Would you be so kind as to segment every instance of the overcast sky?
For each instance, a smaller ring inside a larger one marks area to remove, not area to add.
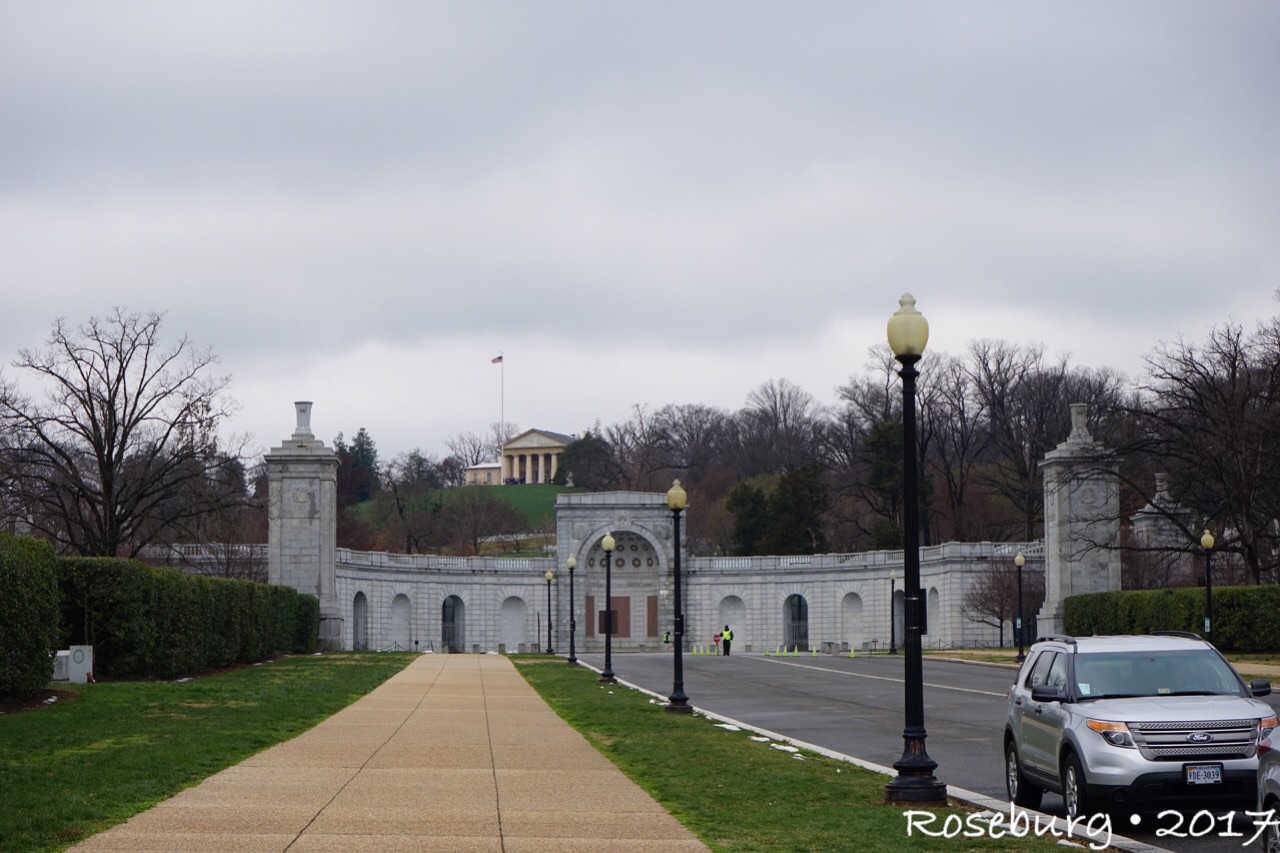
[[[384,458],[414,447],[442,455],[444,438],[499,420],[570,433],[627,419],[632,404],[704,403],[736,411],[762,381],[786,377],[826,403],[866,362],[902,292],[911,290],[931,325],[930,349],[959,353],[976,337],[1041,344],[1083,366],[1111,366],[1135,376],[1160,340],[1201,340],[1214,324],[1274,316],[1280,254],[1280,2],[1115,2],[542,2],[20,2],[0,0],[0,364],[43,342],[56,316],[77,323],[118,306],[167,312],[166,330],[217,350],[242,410],[230,426],[264,450],[293,431],[293,400],[312,399],[318,437],[368,428]]]

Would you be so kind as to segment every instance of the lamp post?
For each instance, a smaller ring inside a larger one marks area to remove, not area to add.
[[[1205,568],[1206,598],[1204,622],[1204,631],[1206,640],[1211,640],[1211,623],[1212,611],[1211,596],[1212,592],[1211,569],[1211,553],[1215,543],[1215,539],[1207,527],[1206,527],[1199,542],[1205,553]]]
[[[547,586],[547,606],[548,610],[547,631],[547,654],[554,654],[552,639],[552,602],[551,587],[555,574],[552,570],[547,570],[544,574]]]
[[[571,556],[565,560],[569,575],[570,597],[570,637],[569,656],[567,662],[571,666],[579,664],[576,657],[575,642],[576,621],[575,617],[576,611],[576,605],[574,595],[574,571],[576,567],[576,558]]]
[[[891,568],[889,577],[891,584],[890,607],[890,638],[891,638],[889,654],[893,655],[897,655],[896,640],[895,601],[896,591],[896,571]]]
[[[605,653],[604,668],[598,681],[605,683],[616,683],[617,679],[612,670],[611,661],[613,622],[613,614],[611,604],[611,556],[617,544],[610,533],[606,533],[601,543],[604,555],[606,579],[605,614]]]
[[[1016,660],[1019,664],[1025,661],[1024,647],[1023,619],[1023,568],[1026,561],[1023,553],[1019,550],[1014,559],[1017,575],[1017,615],[1015,629],[1017,636],[1018,651]]]
[[[891,802],[946,804],[946,785],[932,775],[938,764],[927,755],[925,744],[922,655],[922,635],[927,632],[926,611],[921,605],[917,483],[915,385],[918,374],[916,366],[928,341],[928,322],[916,309],[914,297],[908,293],[901,297],[899,310],[890,318],[887,328],[888,343],[902,367],[899,373],[903,383],[904,567],[904,718],[904,753],[893,766],[898,775],[885,786],[886,799]]]
[[[680,536],[680,518],[687,501],[687,495],[677,478],[667,493],[667,504],[673,515],[674,549],[673,571],[674,575],[674,610],[673,689],[665,710],[674,713],[691,713],[693,710],[684,691],[682,653],[684,630],[684,615],[682,611]]]

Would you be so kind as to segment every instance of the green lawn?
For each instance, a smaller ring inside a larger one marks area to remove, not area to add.
[[[531,530],[542,528],[554,530],[556,497],[560,494],[582,492],[581,487],[570,488],[549,484],[528,484],[516,486],[475,487],[492,489],[493,495],[507,502],[523,515]],[[357,507],[357,512],[367,522],[372,522],[375,500],[361,502]],[[441,499],[448,500],[454,489],[432,490],[423,499],[425,503]]]
[[[411,662],[411,654],[346,653],[288,658],[183,682],[124,682],[69,686],[63,699],[44,708],[0,715],[0,852],[60,850],[90,834],[120,822],[212,774],[270,746],[300,734],[376,687]]]
[[[884,804],[884,787],[888,777],[812,753],[790,753],[751,739],[753,732],[726,730],[705,717],[672,715],[648,695],[619,686],[600,685],[594,671],[567,666],[562,659],[529,656],[513,658],[522,674],[555,710],[619,767],[715,850],[737,853],[768,853],[857,850],[861,853],[908,850],[983,851],[1013,850],[1045,853],[1056,848],[1052,838],[929,837],[917,831],[908,839],[906,807]],[[969,812],[955,808],[936,811],[935,830],[950,813],[955,827]]]

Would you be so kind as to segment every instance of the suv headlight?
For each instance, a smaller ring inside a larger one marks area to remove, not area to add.
[[[1089,728],[1100,734],[1104,740],[1112,746],[1128,748],[1137,748],[1125,723],[1093,720],[1088,720],[1087,724]]]
[[[1259,729],[1258,738],[1261,740],[1269,737],[1273,730],[1280,724],[1280,721],[1275,714],[1269,717],[1262,718],[1259,723]]]

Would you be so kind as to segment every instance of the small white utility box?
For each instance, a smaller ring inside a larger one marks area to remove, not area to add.
[[[69,666],[70,650],[60,650],[55,653],[54,658],[54,663],[52,681],[58,681],[65,682],[69,680]]]
[[[72,683],[88,683],[88,676],[93,672],[93,647],[89,645],[72,645],[68,651],[68,680]]]

